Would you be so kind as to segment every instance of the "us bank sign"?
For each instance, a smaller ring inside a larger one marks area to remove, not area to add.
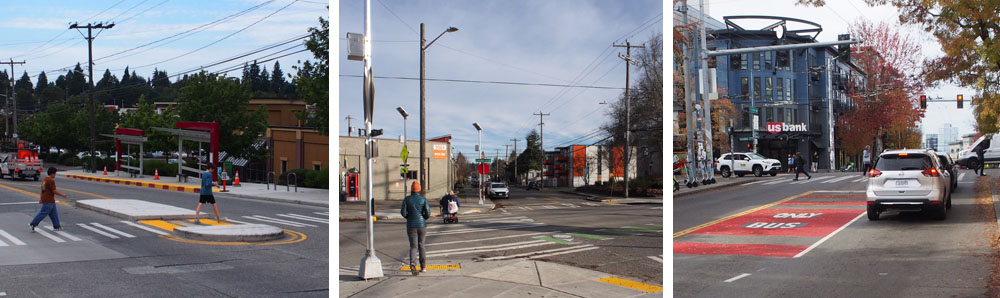
[[[779,122],[767,122],[767,131],[772,134],[775,134],[783,132],[803,132],[807,131],[807,126],[805,123],[795,124],[791,124]]]

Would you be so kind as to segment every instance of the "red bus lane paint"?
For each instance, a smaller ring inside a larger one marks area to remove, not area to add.
[[[841,226],[865,211],[853,209],[813,209],[805,210],[801,209],[769,208],[721,222],[690,233],[694,234],[732,235],[741,236],[787,236],[820,237],[826,236]],[[803,214],[816,214],[820,214],[804,218]],[[789,215],[795,215],[801,218],[793,218]]]
[[[747,255],[769,257],[777,257],[790,258],[795,256],[808,248],[808,246],[776,245],[777,244],[722,244],[708,243],[686,242],[675,242],[673,245],[675,254],[717,255]]]

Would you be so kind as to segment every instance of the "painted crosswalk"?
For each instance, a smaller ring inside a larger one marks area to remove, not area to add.
[[[648,258],[660,263],[663,263],[662,255],[657,255],[659,256],[647,256]]]
[[[794,185],[800,185],[815,182],[819,184],[856,183],[863,183],[868,181],[868,177],[860,177],[853,175],[827,175],[823,176],[819,175],[813,175],[811,179],[805,179],[809,177],[801,177],[797,180],[786,178],[770,178],[743,184],[743,186],[760,185],[781,185],[785,184]]]

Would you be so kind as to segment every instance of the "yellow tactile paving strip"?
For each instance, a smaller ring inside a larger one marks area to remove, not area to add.
[[[175,191],[193,193],[199,193],[202,188],[192,186],[171,184],[159,182],[154,182],[136,181],[128,179],[111,178],[72,174],[68,174],[64,177],[80,180],[98,182],[121,185],[141,187]],[[213,187],[213,191],[218,191],[219,189]]]

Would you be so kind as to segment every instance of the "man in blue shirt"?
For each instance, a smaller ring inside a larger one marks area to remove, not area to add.
[[[219,185],[213,181],[213,172],[215,169],[215,165],[210,163],[203,173],[201,175],[201,183],[199,204],[196,209],[196,214],[194,222],[198,225],[200,222],[199,217],[201,208],[205,203],[209,203],[212,205],[217,221],[221,221],[215,199],[212,193],[212,187]]]

